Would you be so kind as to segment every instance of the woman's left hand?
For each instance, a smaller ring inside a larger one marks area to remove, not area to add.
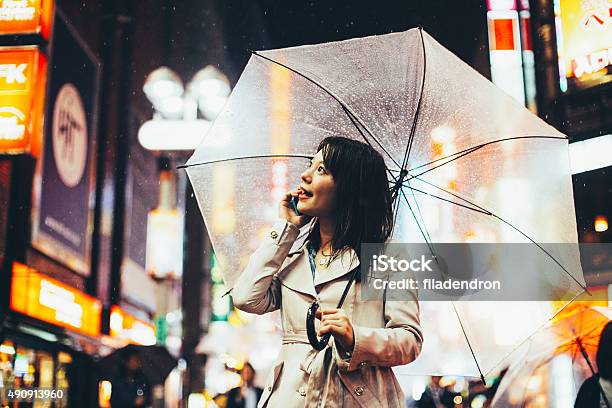
[[[315,316],[322,321],[318,330],[318,335],[321,336],[324,334],[331,332],[335,340],[344,351],[352,352],[354,345],[354,334],[353,327],[346,313],[343,309],[318,309]]]

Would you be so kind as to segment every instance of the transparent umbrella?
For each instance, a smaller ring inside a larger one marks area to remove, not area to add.
[[[527,406],[545,395],[549,398],[563,399],[569,406],[573,405],[577,392],[584,380],[596,373],[595,358],[602,329],[612,319],[612,307],[586,307],[577,303],[576,307],[568,307],[556,316],[547,326],[542,328],[516,351],[520,356],[509,368],[498,388],[491,406],[518,407]],[[564,405],[559,401],[549,401],[560,406]]]
[[[576,244],[577,237],[566,136],[545,123],[488,81],[419,28],[399,33],[253,53],[225,107],[185,166],[194,189],[227,285],[230,290],[266,229],[275,221],[280,195],[296,186],[320,140],[328,136],[344,136],[368,143],[384,156],[393,193],[396,222],[393,240],[427,244],[433,252],[435,243],[487,242],[502,243],[533,243],[538,249],[538,255],[555,263],[553,270],[529,277],[534,286],[565,294],[566,301],[585,288],[577,247],[560,250],[550,243]],[[470,312],[472,305],[455,300],[438,306],[454,317],[448,328],[460,335],[460,350],[470,358],[471,364],[462,368],[462,374],[480,376],[494,369],[500,360],[531,334],[511,335],[511,341],[495,342],[492,337],[496,316],[483,317]],[[513,302],[496,304],[497,309],[481,303],[480,311],[515,309]],[[517,310],[516,321],[534,321],[532,312]],[[555,308],[535,323],[542,324],[555,313]],[[420,371],[431,371],[427,365],[415,366]]]

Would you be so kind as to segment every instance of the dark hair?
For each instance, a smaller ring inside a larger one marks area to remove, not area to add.
[[[322,151],[323,161],[333,178],[336,186],[336,201],[334,211],[336,218],[336,226],[332,241],[332,256],[329,260],[336,258],[346,247],[350,247],[359,255],[361,243],[384,243],[391,235],[393,227],[393,221],[392,200],[384,160],[381,154],[367,144],[354,140],[342,137],[327,137],[320,142],[317,151]],[[319,224],[315,222],[310,232],[310,239],[314,248],[318,248],[320,244]]]
[[[612,379],[612,321],[609,321],[604,327],[601,333],[596,357],[596,361],[600,377],[608,380]]]

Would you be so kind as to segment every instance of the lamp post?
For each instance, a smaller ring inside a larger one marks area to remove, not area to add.
[[[205,297],[202,293],[203,284],[206,274],[203,254],[209,252],[208,237],[200,217],[196,204],[189,201],[193,195],[186,193],[185,213],[179,215],[175,205],[176,190],[175,175],[169,158],[171,151],[188,151],[196,148],[227,101],[231,89],[228,78],[214,66],[207,66],[196,73],[185,87],[179,76],[167,67],[161,67],[150,73],[142,89],[154,108],[153,118],[142,125],[138,133],[138,139],[143,148],[160,152],[159,165],[160,198],[158,207],[149,213],[147,237],[147,270],[158,283],[157,294],[157,315],[158,329],[164,329],[169,309],[169,296],[178,277],[182,278],[181,323],[183,328],[181,346],[183,357],[189,362],[187,371],[183,373],[183,397],[204,391],[203,359],[195,353],[195,347],[202,333],[202,301]],[[185,275],[182,274],[183,254],[183,237],[185,237]],[[180,234],[173,235],[173,224],[180,225]],[[178,246],[170,243],[175,236]],[[183,152],[178,152],[178,157],[182,157]],[[172,273],[178,270],[182,273]]]

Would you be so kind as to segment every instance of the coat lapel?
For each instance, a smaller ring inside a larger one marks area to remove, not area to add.
[[[292,252],[290,258],[282,267],[278,275],[278,277],[283,285],[293,290],[316,298],[317,296],[313,283],[308,258],[308,257],[304,246],[298,251]]]
[[[296,250],[291,252],[288,259],[281,268],[281,272],[277,275],[283,285],[295,291],[312,296],[314,298],[318,297],[315,287],[332,281],[340,278],[347,274],[360,264],[355,252],[352,248],[348,248],[326,268],[318,267],[315,276],[315,280],[313,284],[307,252],[307,245],[308,241],[306,241]]]
[[[351,247],[342,252],[340,256],[331,262],[331,264],[326,268],[322,267],[318,267],[315,276],[314,286],[322,285],[326,283],[337,279],[347,274],[355,268],[359,266],[359,261],[354,250]]]

